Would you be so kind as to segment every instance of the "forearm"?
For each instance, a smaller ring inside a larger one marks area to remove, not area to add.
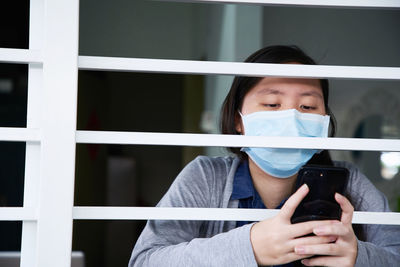
[[[132,257],[129,264],[130,267],[139,266],[257,266],[252,249],[250,241],[250,231],[251,225],[247,225],[234,229],[228,232],[219,234],[209,238],[195,238],[190,241],[177,244],[169,244],[157,245],[156,242],[143,246],[139,243],[132,253]]]
[[[373,243],[358,241],[358,253],[355,266],[357,267],[390,266],[394,266],[400,262],[400,251],[395,252],[386,248],[379,247]]]

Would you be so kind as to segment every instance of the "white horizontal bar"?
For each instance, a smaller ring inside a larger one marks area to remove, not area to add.
[[[36,212],[34,208],[20,207],[0,207],[0,221],[32,221],[37,219]]]
[[[36,50],[20,49],[0,48],[0,62],[3,63],[42,63],[42,57],[40,51]]]
[[[273,5],[278,5],[301,6],[329,7],[342,7],[347,8],[351,7],[364,8],[400,8],[400,0],[323,0],[325,1],[317,0],[193,0],[189,1],[185,0],[172,0],[175,2],[188,2],[211,3],[221,3],[244,4],[250,4]]]
[[[30,141],[35,142],[40,142],[41,139],[40,134],[40,130],[38,129],[18,128],[8,127],[0,127],[0,141],[10,141],[19,142],[17,141],[28,142]]]
[[[19,251],[0,251],[0,258],[4,259],[7,258],[19,258],[21,256],[21,252]]]
[[[89,220],[106,219],[111,220],[115,219],[122,220],[184,220],[225,220],[229,221],[244,220],[255,220],[275,215],[279,210],[244,209],[234,209],[230,208],[225,209],[219,208],[165,208],[143,207],[91,207],[75,206],[73,209],[73,218],[79,220]]]
[[[311,65],[289,64],[250,63],[232,62],[204,61],[176,60],[130,58],[107,57],[79,56],[79,61],[78,65],[80,69],[85,70],[120,71],[154,72],[165,73],[204,74],[234,75],[251,76],[268,76],[287,77],[332,78],[355,79],[376,79],[395,80],[400,79],[400,67],[368,67],[346,66]]]
[[[230,135],[204,134],[163,133],[141,132],[124,132],[102,131],[76,131],[76,143],[111,144],[152,145],[189,146],[245,147],[256,147],[289,148],[319,149],[342,150],[379,151],[400,151],[400,140],[396,139],[378,139],[356,138],[318,138],[296,137],[272,137],[252,136]]]
[[[21,256],[21,251],[0,251],[0,258],[4,261],[5,258],[12,258],[10,259],[20,258]],[[84,254],[83,251],[73,251],[71,252],[72,258],[84,258]],[[12,265],[2,266],[4,267],[11,266],[15,266],[14,264]]]
[[[166,208],[144,207],[91,207],[75,206],[73,209],[73,219],[80,220],[168,220],[207,220],[240,221],[260,221],[276,215],[280,210],[275,209],[244,209],[222,208]],[[400,213],[390,212],[354,212],[353,223],[362,224],[385,224],[400,225]]]
[[[354,214],[352,222],[356,224],[383,224],[400,225],[400,213],[398,212],[359,212],[355,211]]]
[[[226,209],[218,208],[175,208],[131,207],[73,207],[73,219],[80,220],[150,220],[154,219],[161,220],[214,220],[237,221],[259,221],[273,216],[277,214],[280,210],[269,209],[265,210],[261,209],[234,209],[230,208]],[[400,213],[390,212],[354,212],[353,223],[366,224],[391,224],[400,225]],[[31,208],[17,207],[19,208],[0,207],[0,221],[32,221],[37,219],[35,209]]]

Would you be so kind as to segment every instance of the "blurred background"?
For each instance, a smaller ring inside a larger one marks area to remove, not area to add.
[[[249,54],[262,47],[275,44],[297,45],[320,64],[333,65],[377,66],[400,67],[400,10],[390,10],[313,8],[183,3],[134,0],[80,0],[79,55],[216,61],[243,61]],[[218,133],[219,109],[234,77],[214,75],[191,75],[85,71],[79,71],[77,129],[83,130],[177,132],[190,133]],[[92,145],[78,144],[76,155],[75,206],[155,206],[181,169],[198,155],[218,156],[227,154],[223,148],[197,147]],[[400,138],[400,81],[356,80],[331,79],[330,104],[338,122],[338,137],[376,138]],[[145,221],[74,221],[73,250],[84,251],[87,267],[126,266],[133,246],[144,225]],[[400,193],[400,153],[345,151],[332,151],[335,160],[345,160],[355,163],[378,188],[386,194],[394,211],[399,211]],[[27,65],[0,64],[0,127],[26,127],[27,98]],[[22,206],[24,181],[25,143],[0,142],[0,206]],[[0,48],[29,48],[29,0],[0,2]],[[0,251],[20,251],[21,222],[0,222]]]

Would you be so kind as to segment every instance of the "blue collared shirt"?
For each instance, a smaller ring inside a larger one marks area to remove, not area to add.
[[[240,163],[237,169],[234,177],[232,194],[231,197],[232,200],[239,200],[239,204],[238,208],[264,209],[267,209],[260,196],[256,190],[253,183],[250,173],[248,164],[247,160]],[[250,221],[237,221],[236,226],[239,227],[252,222]],[[276,265],[276,267],[291,267],[296,266],[292,263],[281,265]],[[282,207],[286,200],[285,198],[276,208],[279,209]]]

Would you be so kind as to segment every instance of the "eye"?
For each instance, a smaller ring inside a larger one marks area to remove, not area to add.
[[[316,108],[316,107],[304,105],[301,105],[300,108],[304,110],[315,110]]]
[[[272,108],[279,108],[280,106],[280,104],[261,104],[265,107]]]

